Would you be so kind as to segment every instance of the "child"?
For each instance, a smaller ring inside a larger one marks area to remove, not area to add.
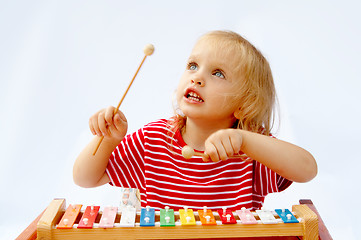
[[[218,209],[225,207],[234,210],[244,207],[253,210],[261,207],[267,194],[284,190],[293,182],[307,182],[317,175],[317,165],[312,155],[305,150],[292,144],[276,139],[270,134],[275,98],[275,89],[269,64],[259,51],[246,40],[234,32],[222,31],[213,31],[202,36],[194,46],[176,92],[176,98],[179,108],[175,117],[152,122],[135,132],[127,135],[127,120],[120,110],[113,116],[114,106],[99,111],[91,117],[89,123],[91,132],[96,136],[81,153],[75,162],[73,171],[75,183],[83,187],[94,187],[109,183],[113,186],[139,188],[141,195],[141,207],[148,205],[157,209],[169,206],[176,210],[185,206],[195,209],[202,209],[204,205],[211,209]],[[204,157],[193,157],[187,161],[180,152],[185,145],[204,153]],[[91,155],[101,135],[105,137],[95,156]],[[229,159],[227,158],[239,154],[243,157]]]

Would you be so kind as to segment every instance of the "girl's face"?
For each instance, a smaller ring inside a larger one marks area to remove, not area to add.
[[[237,96],[237,90],[240,84],[239,75],[234,70],[236,67],[234,52],[230,51],[222,51],[222,49],[215,48],[211,41],[207,39],[201,39],[194,47],[188,60],[186,68],[180,80],[177,90],[177,100],[179,107],[187,117],[196,120],[207,120],[207,123],[212,123],[226,127],[231,127],[235,121],[234,112],[238,109],[238,105],[239,96]]]

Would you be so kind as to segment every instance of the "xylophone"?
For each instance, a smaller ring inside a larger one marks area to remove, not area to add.
[[[208,209],[196,210],[185,208],[176,212],[168,208],[157,211],[150,207],[142,208],[140,212],[129,206],[120,212],[117,207],[104,207],[101,212],[99,206],[87,206],[84,211],[82,205],[69,205],[66,210],[66,199],[54,199],[47,208],[37,224],[37,235],[38,239],[133,239],[164,239],[227,238],[281,236],[299,236],[302,240],[318,239],[318,224],[317,215],[306,205],[293,205],[292,211],[280,209],[274,211],[260,210],[253,212],[243,209],[233,212],[226,209],[220,209],[214,212]]]

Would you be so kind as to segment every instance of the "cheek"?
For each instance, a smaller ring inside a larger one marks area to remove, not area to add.
[[[186,88],[186,81],[185,81],[183,76],[182,76],[178,84],[176,91],[176,98],[178,102],[182,99]]]
[[[176,100],[178,104],[179,104],[183,96],[183,94],[179,87],[179,85],[176,91]]]

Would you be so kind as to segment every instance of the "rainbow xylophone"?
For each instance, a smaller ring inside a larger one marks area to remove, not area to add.
[[[292,206],[292,212],[286,209],[276,209],[275,211],[259,210],[252,212],[245,209],[241,209],[233,212],[224,208],[213,212],[205,207],[202,211],[185,208],[176,212],[168,208],[157,211],[150,207],[142,208],[140,213],[130,206],[120,212],[117,207],[104,207],[101,212],[99,206],[87,206],[84,211],[82,205],[69,205],[67,209],[65,199],[54,199],[50,204],[40,219],[37,225],[37,239],[74,239],[163,239],[228,238],[282,236],[297,236],[305,240],[318,239],[318,224],[317,215],[306,205],[296,205]]]

